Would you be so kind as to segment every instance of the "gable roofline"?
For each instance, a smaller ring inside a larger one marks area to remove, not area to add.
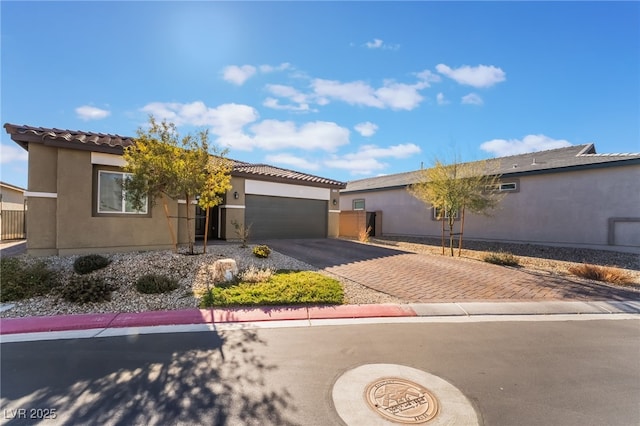
[[[4,187],[24,193],[27,190],[23,188],[16,185],[11,184],[1,181],[0,182],[0,186]]]
[[[597,154],[594,143],[586,144],[548,150],[495,158],[484,160],[494,166],[495,172],[504,178],[592,169],[640,164],[640,153]],[[346,189],[341,193],[357,193],[384,190],[402,189],[420,180],[420,170],[363,179],[348,182]]]
[[[113,134],[97,133],[63,129],[35,127],[26,125],[16,125],[5,122],[4,127],[13,141],[28,151],[28,145],[33,142],[53,147],[73,149],[112,154],[123,155],[125,148],[135,144],[135,138]],[[280,182],[304,184],[310,186],[345,188],[347,183],[265,164],[253,164],[231,159],[233,165],[232,176],[255,178],[261,178]]]

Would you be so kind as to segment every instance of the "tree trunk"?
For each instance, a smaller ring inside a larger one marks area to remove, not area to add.
[[[454,250],[453,246],[454,234],[455,217],[453,216],[453,212],[450,212],[449,219],[449,245],[451,256],[452,258],[454,255]]]
[[[173,226],[171,222],[170,216],[166,199],[166,195],[163,194],[162,197],[163,205],[165,213],[172,242],[174,252],[177,253],[177,243],[175,233]]]
[[[206,206],[205,213],[206,214],[205,223],[204,240],[203,253],[206,254],[207,246],[208,235],[209,221],[209,212],[210,208]]]
[[[464,228],[465,214],[465,206],[463,205],[461,213],[461,222],[459,238],[458,255],[458,257],[461,257],[462,244]]]
[[[188,194],[186,194],[186,221],[188,241],[188,254],[194,254],[194,246],[195,234],[192,238],[192,230],[194,235],[196,230],[191,227],[189,214],[190,208],[190,198]]]
[[[442,249],[442,255],[445,255],[445,218],[443,214],[441,221],[442,223],[441,243]]]

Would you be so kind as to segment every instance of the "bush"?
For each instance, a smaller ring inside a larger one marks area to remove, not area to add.
[[[258,245],[253,248],[253,253],[256,257],[261,258],[266,258],[270,255],[271,251],[271,250],[268,246],[264,245]]]
[[[111,292],[116,288],[99,277],[83,276],[73,276],[69,283],[61,288],[60,295],[65,300],[74,303],[85,303],[111,301]]]
[[[149,294],[156,294],[169,292],[178,288],[177,280],[163,275],[152,274],[148,274],[140,277],[136,282],[136,288],[140,293]]]
[[[252,265],[250,267],[242,271],[238,275],[238,279],[240,282],[251,283],[256,283],[265,282],[269,281],[274,274],[275,270],[271,268],[266,268],[260,269]]]
[[[216,286],[208,291],[204,296],[201,303],[201,307],[222,306],[278,305],[305,304],[343,304],[344,295],[342,285],[335,279],[314,272],[304,271],[278,271],[268,282],[260,283],[242,283],[235,285]]]
[[[568,270],[571,274],[584,278],[605,282],[624,285],[633,283],[633,278],[628,273],[621,269],[605,266],[601,266],[589,264],[583,264],[569,267]]]
[[[29,264],[15,258],[0,258],[0,302],[14,301],[48,294],[53,288],[59,285],[58,276],[56,272],[49,269],[44,262],[39,261]]]
[[[519,262],[518,258],[512,254],[508,252],[504,252],[500,251],[501,252],[496,252],[485,255],[483,258],[484,261],[490,263],[505,266],[518,266]]]
[[[79,274],[87,274],[94,271],[101,269],[109,265],[111,262],[109,259],[103,256],[95,254],[88,255],[82,256],[76,259],[73,266],[75,272]]]

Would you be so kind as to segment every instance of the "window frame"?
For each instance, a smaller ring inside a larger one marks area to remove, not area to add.
[[[123,179],[132,174],[121,171],[121,169],[108,167],[95,167],[94,172],[94,177],[92,199],[92,212],[94,217],[137,217],[146,218],[151,217],[151,213],[150,204],[148,198],[143,209],[139,211],[126,211],[126,191],[122,188],[122,211],[105,211],[101,209],[100,197],[101,195],[101,173],[118,174]]]
[[[503,182],[493,185],[485,185],[485,192],[519,192],[519,182],[515,180],[508,180],[510,181]],[[507,186],[513,186],[508,188]]]
[[[365,211],[366,207],[366,204],[365,199],[361,198],[362,199],[356,199],[352,200],[352,209],[355,211]],[[357,209],[356,204],[360,202],[362,203],[362,208],[358,208]]]
[[[444,219],[438,217],[438,212],[440,209],[436,207],[432,206],[431,211],[432,209],[432,220],[437,221],[441,221]],[[460,212],[461,211],[457,210],[454,214],[454,220],[459,222],[460,218]],[[444,218],[445,220],[449,219],[449,215],[445,213]]]

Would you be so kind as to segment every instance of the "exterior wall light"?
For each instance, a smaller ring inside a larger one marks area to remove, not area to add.
[[[236,190],[233,194],[234,198],[235,199],[239,199],[239,194]]]

